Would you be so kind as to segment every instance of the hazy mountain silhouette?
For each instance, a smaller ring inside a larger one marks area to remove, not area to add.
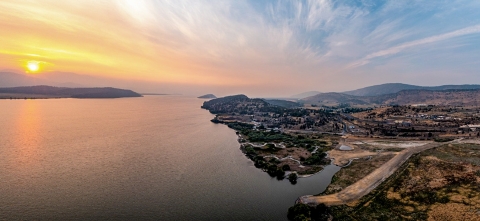
[[[310,104],[332,106],[336,106],[341,104],[356,105],[393,105],[397,104],[401,105],[420,104],[445,105],[480,105],[480,89],[448,89],[440,90],[420,89],[422,90],[415,89],[413,90],[403,90],[395,93],[385,94],[374,96],[358,96],[339,93],[324,93],[302,99],[303,103]],[[436,88],[447,88],[451,86],[442,86]]]
[[[435,91],[455,89],[460,89],[458,90],[467,89],[480,89],[480,85],[453,85],[431,86],[420,86],[398,83],[388,83],[386,84],[376,85],[345,92],[342,93],[345,94],[359,96],[376,96],[380,95],[396,93],[405,90],[430,90]]]
[[[309,92],[299,93],[301,94],[292,95],[291,98],[300,99],[316,95],[322,93],[318,91],[307,91]]]
[[[38,95],[63,98],[67,97],[74,98],[110,98],[133,97],[141,97],[142,95],[130,90],[121,89],[108,87],[98,88],[74,88],[58,87],[46,86],[40,85],[42,86],[28,86],[18,87],[0,88],[0,94],[5,94],[14,95],[19,94],[23,96],[29,95],[30,98],[33,95]]]
[[[78,74],[69,72],[47,72],[36,74],[28,74],[30,75],[16,73],[12,71],[0,71],[0,87],[12,87],[27,86],[46,85],[58,87],[69,87],[74,88],[83,87],[108,87],[123,88],[141,92],[144,93],[161,93],[165,90],[159,83],[153,82],[134,80],[109,78]]]

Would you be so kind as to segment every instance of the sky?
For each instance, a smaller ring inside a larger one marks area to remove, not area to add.
[[[143,82],[151,87],[148,92],[194,94],[212,93],[222,95],[242,93],[253,96],[286,96],[313,90],[324,92],[350,90],[381,83],[405,83],[428,86],[450,84],[480,84],[480,1],[462,0],[375,1],[371,0],[353,1],[270,1],[146,0],[1,0],[0,5],[0,70],[13,70],[19,73],[40,75],[50,72],[71,72],[84,75],[135,82]],[[28,71],[28,63],[35,62],[39,67],[39,71]]]

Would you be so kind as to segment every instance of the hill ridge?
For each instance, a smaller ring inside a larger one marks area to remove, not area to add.
[[[397,104],[401,105],[418,104],[447,105],[476,105],[480,104],[480,88],[475,89],[455,89],[433,90],[420,89],[404,90],[394,93],[372,96],[358,96],[332,92],[330,93],[324,93],[302,99],[306,104],[310,104],[332,106],[336,106],[341,104],[356,105],[392,105]]]

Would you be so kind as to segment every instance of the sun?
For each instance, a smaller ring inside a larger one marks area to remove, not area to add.
[[[39,66],[39,62],[35,61],[29,61],[27,64],[27,69],[32,72],[34,72],[38,71],[40,67]]]

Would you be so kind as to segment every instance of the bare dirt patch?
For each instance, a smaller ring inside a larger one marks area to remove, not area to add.
[[[381,156],[393,154],[392,152],[385,152],[381,153],[373,152],[359,148],[355,148],[355,149],[348,151],[343,151],[335,149],[328,152],[329,156],[329,157],[334,159],[334,164],[338,166],[342,166],[348,164],[351,159],[359,158],[363,158],[371,156],[373,157],[376,156]]]
[[[332,180],[332,183],[328,187],[324,194],[329,194],[336,193],[340,191],[358,181],[391,159],[395,154],[391,153],[389,154],[376,155],[369,158],[364,158],[355,160],[347,167],[343,168],[338,172],[335,175]]]
[[[402,220],[408,219],[413,220],[480,220],[480,165],[476,164],[477,154],[480,154],[480,145],[472,144],[459,144],[452,143],[431,149],[413,157],[394,175],[368,195],[360,199],[358,204],[353,206],[345,205],[330,208],[330,212],[335,219],[344,220]]]
[[[276,153],[275,151],[275,155],[281,158],[284,157],[290,156],[295,159],[297,160],[301,160],[301,158],[307,159],[308,158],[312,155],[307,149],[303,148],[296,147],[292,147],[290,148],[286,148],[279,150]]]
[[[480,220],[480,216],[477,212],[478,208],[460,203],[448,203],[446,204],[439,204],[433,205],[428,213],[428,221],[449,221],[453,220],[472,221]]]

